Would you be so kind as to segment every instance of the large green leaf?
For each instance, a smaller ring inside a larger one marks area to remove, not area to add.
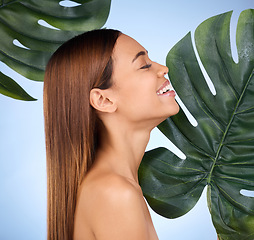
[[[176,218],[188,212],[197,202],[205,186],[208,185],[207,200],[213,222],[220,239],[237,240],[254,240],[254,197],[246,196],[241,190],[254,191],[254,55],[254,10],[245,10],[240,15],[237,28],[236,39],[239,60],[236,64],[232,58],[230,44],[230,20],[232,12],[225,13],[211,18],[200,24],[195,33],[195,43],[201,60],[216,89],[216,95],[211,94],[200,68],[193,49],[190,33],[188,34],[172,48],[167,57],[167,65],[170,69],[169,76],[180,98],[198,122],[198,126],[194,127],[190,124],[183,111],[160,124],[159,129],[177,146],[185,153],[187,159],[181,159],[166,149],[162,148],[155,149],[146,153],[142,162],[139,173],[140,183],[150,206],[158,213],[169,218]]]
[[[79,5],[72,7],[66,7],[59,5],[60,0],[1,0],[0,5],[0,60],[17,72],[29,79],[37,81],[43,81],[45,67],[49,58],[59,45],[70,38],[85,31],[100,28],[104,25],[107,19],[109,12],[111,0],[75,0]],[[18,90],[12,88],[14,83],[7,81],[8,77],[1,73],[0,77],[5,79],[5,84],[8,85],[8,91],[0,89],[0,93],[11,97],[18,94],[17,98],[25,100],[34,100],[19,86]],[[39,24],[42,20],[57,29],[48,28]],[[19,44],[14,44],[14,39]]]

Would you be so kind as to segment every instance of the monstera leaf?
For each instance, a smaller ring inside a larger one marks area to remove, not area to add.
[[[82,32],[102,27],[108,18],[111,0],[77,0],[74,2],[70,1],[48,0],[1,0],[0,5],[0,60],[14,70],[29,79],[37,81],[43,81],[44,71],[47,62],[51,55],[56,49],[62,43],[75,35],[82,33]],[[28,100],[36,100],[30,96],[12,79],[0,72],[0,93],[17,99]]]
[[[185,153],[186,159],[179,158],[166,149],[162,148],[155,149],[146,153],[139,170],[140,183],[146,198],[151,207],[159,214],[169,218],[175,218],[185,214],[196,204],[205,186],[208,188],[207,197],[208,205],[212,218],[213,223],[220,239],[235,240],[254,240],[254,198],[245,193],[254,190],[254,66],[254,10],[245,10],[240,15],[237,28],[236,39],[239,63],[234,62],[231,55],[229,27],[232,12],[225,13],[211,18],[202,23],[195,31],[195,41],[198,53],[202,62],[216,89],[216,95],[211,94],[198,64],[193,48],[190,34],[188,34],[172,48],[167,57],[167,65],[170,71],[169,76],[180,98],[198,122],[198,126],[194,127],[190,124],[183,111],[160,124],[159,128],[165,136],[169,139]]]

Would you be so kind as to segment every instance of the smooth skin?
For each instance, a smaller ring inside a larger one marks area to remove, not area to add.
[[[138,182],[138,169],[149,140],[151,130],[168,117],[174,115],[180,110],[173,96],[165,95],[157,95],[157,91],[166,80],[164,76],[168,73],[168,68],[150,60],[146,50],[138,42],[123,33],[117,40],[112,57],[114,65],[113,80],[113,86],[106,90],[92,89],[90,93],[90,103],[96,110],[105,127],[102,138],[102,146],[98,149],[94,163],[84,179],[79,191],[75,215],[74,234],[74,240],[158,240],[148,209]]]

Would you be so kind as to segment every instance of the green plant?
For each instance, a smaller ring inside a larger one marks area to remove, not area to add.
[[[220,239],[227,240],[254,240],[254,198],[243,195],[241,189],[254,191],[254,55],[254,10],[249,9],[242,12],[239,18],[236,37],[239,62],[235,64],[231,55],[229,28],[232,11],[211,18],[202,23],[195,31],[195,41],[198,53],[202,62],[216,89],[216,95],[211,94],[198,64],[192,45],[190,32],[169,51],[167,58],[167,65],[169,69],[169,76],[180,98],[198,122],[198,126],[194,127],[190,124],[183,111],[161,123],[159,127],[163,134],[185,153],[187,159],[181,159],[166,149],[162,148],[155,149],[146,153],[140,167],[139,174],[140,181],[144,194],[150,205],[157,213],[169,218],[175,218],[185,214],[195,206],[206,184],[208,188],[207,199],[213,223]]]
[[[70,38],[85,31],[100,28],[104,25],[109,14],[111,0],[75,0],[77,6],[73,7],[62,6],[58,3],[70,2],[72,1],[46,0],[2,0],[0,3],[0,60],[18,73],[29,79],[36,81],[43,81],[44,71],[48,60],[57,47]],[[13,79],[0,72],[0,93],[13,98],[23,100],[36,100],[25,92],[23,88],[18,85]],[[45,22],[55,28],[53,29],[46,26]]]

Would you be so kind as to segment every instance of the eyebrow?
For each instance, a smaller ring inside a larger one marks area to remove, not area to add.
[[[148,52],[149,51],[141,51],[137,53],[132,61],[132,63],[140,56],[146,55]]]

